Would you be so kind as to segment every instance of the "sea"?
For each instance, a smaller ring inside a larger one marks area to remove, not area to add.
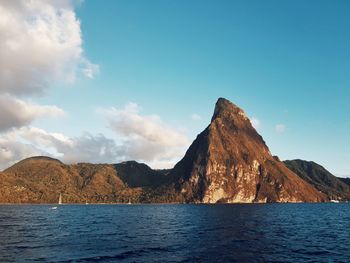
[[[0,262],[215,262],[350,262],[350,203],[290,204],[235,204],[205,205],[176,204],[112,205],[60,205],[55,209],[54,205],[0,205]]]

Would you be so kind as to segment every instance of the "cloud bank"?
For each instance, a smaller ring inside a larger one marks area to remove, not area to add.
[[[170,168],[183,156],[185,151],[189,144],[187,136],[182,132],[165,124],[158,115],[142,115],[139,106],[134,103],[129,103],[122,109],[113,108],[105,109],[100,109],[99,113],[106,117],[109,123],[110,127],[115,133],[117,140],[113,138],[108,138],[101,134],[93,135],[88,133],[75,137],[70,137],[60,133],[51,133],[39,128],[30,126],[26,126],[19,128],[15,128],[3,133],[0,139],[0,168],[4,168],[22,159],[35,155],[45,155],[60,159],[66,163],[86,162],[99,163],[113,163],[128,160],[135,160],[147,163],[154,168]]]
[[[102,110],[107,122],[116,135],[112,138],[108,138],[102,134],[95,135],[85,132],[78,136],[70,136],[57,132],[49,132],[32,125],[37,118],[55,118],[65,114],[64,110],[54,105],[40,105],[33,102],[33,98],[47,94],[48,90],[55,84],[66,85],[74,84],[75,80],[80,77],[94,78],[99,71],[99,66],[89,61],[84,53],[81,26],[80,22],[76,15],[72,1],[66,0],[55,1],[45,0],[10,0],[0,2],[0,158],[0,168],[5,168],[21,159],[36,155],[46,155],[58,158],[67,163],[84,162],[92,162],[97,163],[122,161],[131,159],[145,162],[156,168],[171,167],[183,154],[189,142],[184,133],[167,125],[156,115],[142,115],[139,106],[134,103],[127,104],[124,109],[111,108]],[[201,117],[196,115],[191,117],[197,120]]]
[[[11,1],[0,1],[0,93],[4,93],[19,96],[38,94],[42,94],[53,82],[61,82],[70,83],[74,82],[77,74],[82,73],[91,78],[98,72],[98,66],[90,62],[83,54],[82,37],[80,23],[75,14],[71,1],[56,1],[34,0],[29,1],[11,0]]]
[[[136,103],[129,103],[122,109],[113,108],[102,110],[108,118],[110,126],[116,134],[122,141],[122,151],[125,159],[134,159],[146,162],[152,166],[158,168],[171,167],[184,153],[187,146],[189,145],[189,141],[185,133],[164,123],[158,115],[142,115],[140,108]]]
[[[99,163],[112,162],[116,161],[121,154],[114,140],[106,138],[103,134],[93,135],[86,133],[78,137],[69,137],[59,133],[50,133],[42,129],[34,127],[21,127],[23,128],[13,130],[3,134],[0,138],[0,168],[4,168],[18,161],[31,156],[38,155],[44,155],[58,158],[67,163],[88,162]]]
[[[72,1],[66,0],[55,1],[39,0],[12,0],[10,1],[0,1],[0,136],[0,167],[5,167],[21,159],[34,155],[42,154],[53,155],[46,150],[51,149],[65,160],[73,160],[74,154],[83,160],[88,159],[84,154],[94,151],[96,143],[107,149],[103,136],[91,136],[85,135],[78,138],[69,138],[61,134],[48,132],[30,126],[36,119],[57,117],[64,115],[64,110],[54,105],[40,105],[31,102],[33,96],[43,95],[54,84],[72,84],[81,75],[92,79],[99,70],[99,66],[89,61],[84,54],[80,21],[77,19]],[[97,162],[102,155],[107,156],[108,150],[104,150],[104,154],[97,155]]]

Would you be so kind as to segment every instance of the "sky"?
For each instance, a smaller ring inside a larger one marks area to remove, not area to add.
[[[0,0],[0,170],[24,158],[35,155],[48,155],[69,163],[83,162],[112,163],[128,160],[142,161],[154,168],[169,168],[182,158],[187,148],[199,133],[209,124],[217,97],[225,97],[244,109],[259,133],[263,136],[272,153],[283,159],[302,159],[315,161],[338,176],[350,176],[350,105],[350,2],[345,0],[326,1],[322,0],[250,1],[162,0],[71,1],[67,0],[48,1]]]

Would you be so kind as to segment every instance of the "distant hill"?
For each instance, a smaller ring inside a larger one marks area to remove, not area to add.
[[[64,202],[111,202],[126,202],[131,198],[140,194],[140,189],[132,189],[128,188],[118,175],[113,165],[103,164],[95,164],[81,163],[73,165],[68,165],[64,164],[58,160],[46,157],[35,157],[23,160],[3,172],[7,178],[7,187],[0,187],[2,191],[4,189],[12,194],[8,196],[4,194],[0,196],[0,202],[8,202],[21,203],[26,202],[39,203],[43,202],[48,203],[53,203],[57,202],[59,194],[62,193]]]
[[[164,184],[168,182],[170,178],[167,175],[169,170],[154,170],[145,164],[142,164],[135,161],[128,161],[114,165],[118,175],[124,183],[130,187],[156,187]]]
[[[284,162],[288,168],[297,174],[303,179],[314,186],[319,190],[328,195],[330,199],[343,200],[350,200],[350,179],[340,178],[336,177],[320,165],[314,162],[306,161],[297,159],[299,160],[289,160]]]

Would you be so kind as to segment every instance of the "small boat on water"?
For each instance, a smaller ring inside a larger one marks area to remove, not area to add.
[[[337,200],[330,200],[331,203],[339,203],[341,201]]]
[[[62,205],[62,195],[60,192],[58,203],[58,205]],[[54,206],[49,209],[55,210],[59,207],[56,206]]]
[[[58,201],[58,205],[62,205],[62,194],[60,193]],[[49,208],[52,210],[55,210],[59,207],[56,206],[54,206]]]
[[[60,192],[58,203],[60,206],[62,203],[62,194]]]

